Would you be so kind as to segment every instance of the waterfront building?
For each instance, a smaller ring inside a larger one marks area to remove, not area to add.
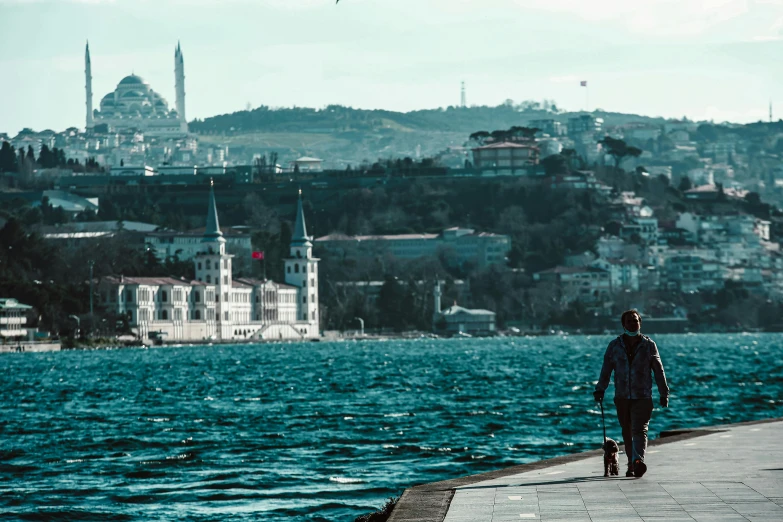
[[[441,300],[442,294],[439,280],[435,285],[434,294],[433,332],[441,334],[452,335],[466,334],[471,336],[478,335],[483,336],[496,334],[496,313],[491,311],[482,309],[469,309],[458,306],[456,302],[449,308],[441,310]]]
[[[472,229],[454,227],[445,230],[439,234],[417,234],[358,236],[347,236],[339,234],[332,234],[315,239],[316,244],[331,253],[346,258],[373,258],[387,254],[402,260],[409,260],[433,256],[442,253],[458,264],[473,263],[480,269],[495,264],[503,264],[511,248],[510,236],[476,231]]]
[[[534,281],[554,283],[560,290],[561,304],[567,305],[575,301],[597,305],[602,307],[610,303],[612,288],[612,276],[610,271],[596,266],[559,266],[533,274]]]
[[[472,149],[475,169],[490,170],[497,169],[499,172],[505,170],[512,174],[517,170],[523,171],[532,166],[538,164],[539,152],[537,145],[511,142],[499,142]]]
[[[99,109],[93,110],[92,87],[92,67],[88,43],[85,50],[86,104],[86,128],[90,130],[99,125],[106,124],[110,132],[136,129],[151,137],[170,137],[186,135],[188,131],[185,109],[185,89],[184,58],[179,43],[175,51],[175,75],[176,109],[169,109],[168,102],[140,77],[135,74],[128,75],[120,81],[114,91],[107,94],[100,100]]]
[[[126,317],[133,332],[141,338],[189,341],[211,340],[224,341],[249,340],[311,339],[319,337],[318,259],[312,257],[312,238],[307,234],[300,192],[294,233],[291,240],[289,256],[285,261],[285,283],[247,278],[234,278],[232,268],[234,257],[227,248],[227,241],[220,229],[214,191],[210,189],[207,225],[199,244],[199,250],[193,258],[196,279],[191,281],[165,277],[133,277],[115,276],[102,279],[99,284],[100,301],[106,309]]]
[[[291,170],[293,171],[298,169],[300,173],[301,172],[323,172],[323,160],[318,158],[309,157],[301,157],[295,160],[291,164]]]
[[[179,232],[175,231],[157,231],[146,234],[144,240],[145,244],[154,251],[157,258],[162,260],[175,256],[181,261],[194,259],[203,249],[202,243],[204,231]],[[236,255],[250,257],[252,250],[251,236],[245,227],[222,227],[221,231],[226,242],[226,249]]]
[[[589,114],[584,114],[576,117],[568,118],[567,127],[568,134],[572,136],[587,133],[600,133],[603,125],[603,118],[597,118]]]
[[[554,137],[563,135],[565,132],[564,126],[558,121],[550,118],[551,119],[542,119],[530,120],[527,126],[531,128],[535,128],[539,129],[539,133]]]
[[[3,344],[28,336],[28,332],[25,326],[27,321],[26,314],[33,307],[18,302],[16,299],[8,298],[0,298],[0,339]]]

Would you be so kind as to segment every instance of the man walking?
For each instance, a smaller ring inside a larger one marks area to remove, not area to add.
[[[641,317],[637,311],[631,310],[622,313],[621,320],[624,331],[622,335],[611,341],[605,353],[599,379],[594,392],[595,400],[601,402],[614,370],[615,403],[628,461],[626,476],[642,477],[647,469],[644,460],[647,443],[648,426],[653,408],[651,372],[654,373],[662,407],[668,407],[668,398],[669,392],[663,366],[656,344],[648,337],[641,334]]]

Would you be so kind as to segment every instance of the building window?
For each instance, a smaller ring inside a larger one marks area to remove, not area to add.
[[[305,311],[302,315],[302,320],[305,321],[307,320],[307,314]]]
[[[223,283],[224,285],[228,285],[228,277],[229,276],[225,275],[223,277]]]
[[[226,320],[226,322],[229,318],[229,312],[224,312],[224,320]]]
[[[202,263],[200,262],[198,262],[197,266],[198,270],[202,270]]]
[[[224,294],[224,302],[229,302],[229,294],[230,293],[226,292]]]
[[[307,302],[307,296],[305,295],[303,295],[303,301],[302,301],[305,305]]]
[[[194,301],[195,302],[197,303],[200,302],[200,295],[199,291],[195,291],[193,295]]]
[[[315,311],[312,311],[311,315],[311,319],[314,320],[316,319],[315,315]]]
[[[291,274],[289,273],[291,273],[291,268],[289,265],[287,268],[287,273]]]
[[[315,303],[315,293],[312,293],[311,296],[311,303]]]
[[[174,319],[177,321],[182,321],[182,309],[178,308],[177,307],[174,311]]]
[[[298,250],[296,252],[298,258],[301,258],[302,257],[301,252],[302,251]]]
[[[160,312],[160,316],[161,320],[168,320],[168,312],[167,310],[163,310]]]
[[[299,266],[300,265],[296,264],[294,266],[294,271],[295,273],[299,273]]]
[[[206,260],[206,269],[211,269],[211,260]]]
[[[131,290],[127,290],[126,293],[126,302],[131,303],[133,302],[133,295]]]
[[[201,319],[201,315],[200,310],[195,310],[194,313],[194,318],[195,320],[199,320]]]
[[[315,272],[315,265],[313,264],[310,265],[310,270],[311,272]]]
[[[311,286],[313,286],[314,288],[315,284],[315,278],[311,278]]]
[[[161,302],[167,302],[168,300],[168,296],[167,291],[163,290],[162,290],[160,294],[161,298]]]
[[[224,269],[228,269],[228,260],[226,259],[224,259],[223,262]]]
[[[211,283],[211,277],[208,273],[206,276],[206,281],[207,283]]]

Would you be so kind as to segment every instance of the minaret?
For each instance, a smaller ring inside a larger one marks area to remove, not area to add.
[[[92,129],[94,126],[93,120],[92,93],[92,86],[91,63],[89,47],[89,42],[86,42],[85,57],[86,101],[86,129]]]
[[[194,257],[196,280],[207,283],[207,287],[214,286],[216,299],[215,306],[215,320],[217,324],[217,331],[220,339],[231,339],[233,336],[231,308],[232,262],[233,255],[227,254],[225,249],[226,241],[220,229],[212,179],[210,181],[209,204],[204,235],[201,241],[203,249]]]
[[[318,259],[312,257],[312,238],[307,235],[300,188],[294,232],[290,244],[290,256],[285,261],[285,283],[299,288],[296,326],[298,330],[306,330],[306,338],[320,337],[319,328]]]
[[[175,74],[176,110],[182,122],[187,123],[185,105],[185,83],[184,60],[179,41],[175,53]]]
[[[440,280],[436,280],[436,282],[433,295],[434,295],[434,306],[433,313],[436,319],[441,312],[441,300],[442,294],[440,284]]]

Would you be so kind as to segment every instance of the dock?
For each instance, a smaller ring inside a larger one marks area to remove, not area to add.
[[[641,478],[625,478],[625,454],[620,455],[620,477],[603,477],[602,450],[575,454],[477,475],[412,487],[405,491],[388,520],[394,522],[505,522],[526,520],[582,522],[688,522],[783,521],[783,418],[770,420],[666,432],[659,438],[650,442],[645,460],[649,471]]]

